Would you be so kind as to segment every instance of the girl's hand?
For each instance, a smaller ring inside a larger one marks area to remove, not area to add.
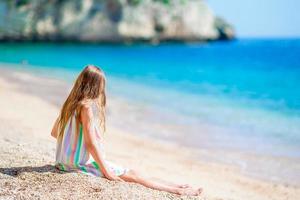
[[[124,182],[124,180],[117,176],[113,175],[108,175],[110,176],[105,177],[112,181]]]

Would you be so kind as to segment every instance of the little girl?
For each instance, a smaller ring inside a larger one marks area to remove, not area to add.
[[[200,195],[202,189],[194,189],[188,185],[180,185],[147,179],[142,176],[134,170],[123,168],[105,160],[105,156],[103,146],[103,139],[102,135],[105,130],[105,108],[106,104],[105,83],[105,77],[103,71],[99,68],[95,66],[89,65],[79,75],[72,89],[61,110],[60,114],[53,127],[51,135],[57,139],[56,160],[56,166],[59,170],[66,171],[77,171],[92,175],[106,178],[110,180],[119,181],[125,181],[138,183],[150,188],[182,195]]]

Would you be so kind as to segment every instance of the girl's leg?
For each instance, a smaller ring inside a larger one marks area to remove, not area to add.
[[[173,187],[181,188],[185,188],[192,187],[188,184],[178,184],[171,182],[167,181],[157,178],[151,178],[152,180],[157,181],[161,183],[163,183]]]
[[[157,181],[151,180],[152,179],[147,179],[141,176],[140,174],[133,170],[129,170],[128,172],[120,176],[120,178],[124,180],[124,181],[137,183],[145,186],[146,187],[158,190],[164,191],[181,195],[192,195],[197,196],[195,195],[200,195],[201,191],[190,188],[181,188],[177,187]]]

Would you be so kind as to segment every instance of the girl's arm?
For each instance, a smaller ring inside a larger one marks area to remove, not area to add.
[[[55,138],[57,138],[58,134],[58,120],[59,122],[58,118],[57,118],[54,124],[51,132],[51,136]]]
[[[96,137],[94,131],[93,133],[94,130],[91,125],[91,121],[93,117],[93,114],[91,108],[87,105],[83,105],[81,109],[81,119],[83,128],[84,138],[85,144],[87,149],[93,157],[99,166],[101,171],[106,178],[110,180],[122,181],[122,179],[117,176],[108,170],[108,169],[104,161],[101,151],[96,142]]]

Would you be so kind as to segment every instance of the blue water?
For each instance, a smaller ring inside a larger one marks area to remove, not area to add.
[[[96,64],[102,67],[108,75],[120,77],[128,79],[143,80],[143,83],[167,86],[184,92],[200,94],[219,94],[231,96],[242,97],[253,100],[271,100],[263,106],[273,109],[279,108],[298,112],[300,108],[300,91],[295,88],[299,84],[300,66],[300,40],[241,40],[230,43],[217,43],[202,45],[193,44],[189,45],[177,45],[173,44],[169,45],[154,46],[110,46],[67,44],[66,45],[50,44],[1,44],[0,49],[1,53],[0,57],[0,61],[4,62],[21,63],[25,61],[31,65],[58,67],[63,67],[69,69],[79,69],[88,63]]]
[[[231,42],[217,42],[205,44],[165,44],[156,46],[146,45],[134,45],[130,46],[122,45],[72,44],[26,43],[19,44],[7,43],[0,44],[0,62],[20,64],[20,68],[29,68],[37,70],[48,75],[58,76],[69,81],[87,64],[94,64],[102,67],[108,78],[108,88],[109,92],[138,105],[141,103],[155,113],[146,119],[153,123],[153,130],[149,132],[149,127],[137,131],[155,135],[164,133],[158,133],[160,129],[154,129],[157,124],[169,124],[180,128],[167,130],[164,137],[166,139],[176,138],[177,142],[189,145],[210,148],[216,147],[220,148],[268,154],[275,156],[286,156],[296,158],[300,158],[300,39],[278,39],[274,40],[252,39],[244,39]],[[144,119],[134,121],[142,124]],[[125,114],[120,114],[124,118]]]

